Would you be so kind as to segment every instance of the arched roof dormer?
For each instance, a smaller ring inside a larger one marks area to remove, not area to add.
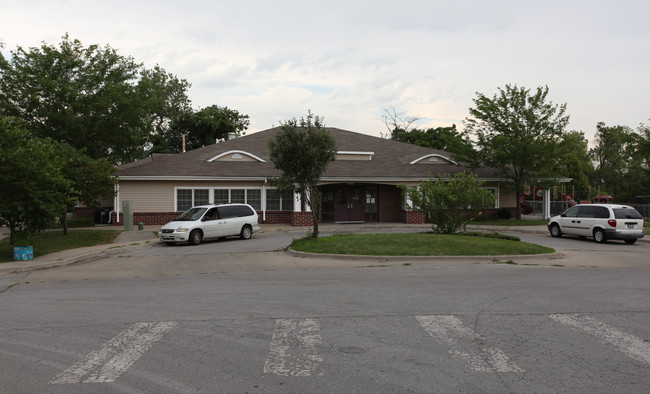
[[[216,156],[208,160],[208,162],[223,161],[242,161],[240,162],[249,161],[256,161],[264,163],[267,161],[254,154],[241,150],[231,150],[219,154]]]
[[[410,165],[419,164],[446,164],[450,163],[455,165],[459,164],[450,158],[440,154],[433,153],[431,154],[427,154],[409,162]]]

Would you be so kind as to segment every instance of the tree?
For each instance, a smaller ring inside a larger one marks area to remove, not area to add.
[[[583,133],[578,131],[571,131],[561,136],[557,158],[557,172],[564,176],[572,179],[570,186],[580,191],[584,191],[590,188],[590,179],[593,175],[594,169],[589,153],[588,142]]]
[[[140,101],[149,103],[144,109],[143,116],[144,120],[142,133],[146,135],[150,133],[151,151],[157,153],[180,153],[182,149],[182,135],[185,131],[176,126],[193,113],[190,101],[186,93],[191,85],[187,81],[167,72],[158,65],[152,69],[142,71],[140,80],[137,86],[137,93]]]
[[[570,117],[566,114],[566,104],[556,105],[547,100],[548,87],[538,87],[533,93],[528,89],[507,84],[504,89],[498,87],[499,93],[491,98],[477,92],[477,97],[473,100],[475,107],[470,109],[470,117],[466,118],[464,135],[474,139],[477,153],[465,158],[474,166],[484,165],[495,168],[503,177],[513,182],[516,196],[520,195],[526,183],[540,185],[550,181],[559,174],[551,173],[555,165],[557,147]],[[517,197],[517,219],[521,219],[521,205]]]
[[[470,155],[473,149],[471,141],[463,137],[454,124],[449,127],[444,127],[430,128],[426,130],[414,129],[407,131],[397,128],[392,131],[391,138],[392,140],[416,145],[444,151],[456,155],[461,155],[466,156]]]
[[[404,112],[395,107],[391,106],[383,109],[383,114],[381,118],[384,122],[388,130],[388,136],[391,136],[395,130],[400,130],[404,132],[407,132],[411,125],[421,119],[420,117],[408,115]]]
[[[595,137],[595,146],[590,152],[592,159],[596,164],[594,179],[595,184],[602,192],[606,191],[614,196],[620,202],[633,200],[635,190],[643,188],[644,162],[647,163],[647,155],[644,159],[643,148],[643,136],[634,132],[630,127],[618,125],[614,126],[607,126],[602,122],[598,122]]]
[[[99,208],[100,204],[98,198],[114,196],[115,179],[113,176],[115,169],[106,159],[93,159],[85,155],[71,146],[65,143],[55,142],[55,146],[63,161],[63,165],[62,172],[64,176],[70,183],[70,187],[67,189],[65,209],[60,213],[62,222],[64,235],[68,235],[67,216],[67,212],[71,212],[76,204],[81,202],[86,206],[92,208]]]
[[[48,138],[68,143],[78,150],[85,149],[86,154],[93,158],[106,158],[112,163],[128,162],[146,156],[151,145],[151,136],[161,132],[161,127],[165,126],[175,114],[171,107],[180,107],[179,112],[190,103],[185,94],[189,84],[166,73],[159,66],[152,70],[146,70],[131,58],[122,56],[109,46],[92,45],[85,47],[77,40],[73,40],[66,34],[58,46],[42,44],[40,48],[16,49],[8,61],[0,53],[0,116],[12,116],[23,120],[27,128],[37,137]]]
[[[489,206],[493,206],[496,198],[491,191],[481,188],[484,182],[477,179],[473,173],[460,172],[452,177],[447,174],[442,174],[437,178],[421,182],[418,188],[400,185],[412,202],[414,208],[426,214],[429,221],[433,223],[432,227],[434,231],[444,233],[453,233],[458,231],[463,227],[467,220],[473,217],[479,210]]]
[[[64,212],[71,183],[65,176],[63,172],[65,161],[58,151],[56,142],[49,139],[32,139],[27,131],[18,125],[16,121],[6,118],[0,118],[0,185],[0,217],[10,230],[10,244],[15,245],[17,230],[32,234],[43,230],[53,223],[56,216]]]
[[[268,143],[270,154],[270,158],[276,168],[282,172],[281,176],[275,181],[281,190],[291,189],[303,196],[311,210],[314,224],[311,236],[317,238],[319,233],[318,220],[320,216],[321,204],[321,193],[317,187],[318,181],[329,165],[335,159],[336,145],[334,138],[326,128],[321,117],[313,115],[310,110],[307,116],[298,120],[294,118],[282,123],[280,131]]]

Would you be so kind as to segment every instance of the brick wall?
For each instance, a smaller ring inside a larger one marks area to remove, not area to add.
[[[147,225],[163,225],[168,223],[176,218],[182,214],[182,212],[134,212],[133,216],[133,223],[135,227],[140,223]],[[114,211],[111,215],[112,225],[123,225],[123,215],[124,214],[120,213],[120,219],[119,224],[116,220],[116,214]]]
[[[400,190],[396,186],[384,185],[378,185],[378,222],[404,222],[404,212],[402,208],[402,195]]]
[[[404,215],[404,219],[403,222],[409,224],[422,224],[426,223],[426,214],[422,212],[412,211],[403,211]]]
[[[312,226],[314,225],[312,213],[310,212],[292,212],[291,219],[291,225],[294,226]]]
[[[266,211],[266,220],[263,220],[262,212],[258,212],[260,223],[269,224],[274,224],[291,223],[292,211]]]

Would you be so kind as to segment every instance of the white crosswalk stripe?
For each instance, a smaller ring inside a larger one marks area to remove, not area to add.
[[[621,352],[629,357],[646,364],[650,364],[650,343],[646,342],[642,339],[601,322],[590,317],[577,314],[551,314],[547,316],[557,322],[567,326],[576,331],[581,332],[585,332],[597,338],[603,343],[613,346]]]
[[[264,373],[270,373],[285,376],[310,376],[313,374],[324,375],[320,368],[323,358],[316,348],[321,344],[320,325],[317,319],[278,319],[276,324],[268,354],[264,367]]]
[[[449,315],[439,315],[435,316],[416,316],[417,321],[439,344],[451,347],[448,351],[452,356],[466,361],[472,369],[478,372],[525,372],[519,367],[507,357],[501,349],[493,347],[482,347],[477,351],[473,350],[478,342],[484,340],[483,337],[464,325],[457,317]]]
[[[122,332],[105,344],[98,350],[90,353],[84,358],[67,369],[52,380],[50,384],[68,384],[81,382],[85,378],[82,383],[105,383],[114,381],[131,366],[168,331],[177,325],[177,322],[171,321],[169,322],[145,322],[137,323]]]

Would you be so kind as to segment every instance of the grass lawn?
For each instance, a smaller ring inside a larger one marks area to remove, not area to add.
[[[531,226],[548,225],[548,219],[524,219],[520,220],[514,219],[496,219],[491,220],[484,220],[472,221],[467,224],[470,225],[481,225],[504,226]]]
[[[314,253],[388,256],[465,256],[488,255],[518,255],[548,253],[553,253],[554,249],[518,241],[452,234],[416,233],[418,234],[341,234],[313,239],[300,239],[293,242],[291,246],[292,250]]]
[[[68,235],[64,237],[62,229],[54,231],[48,231],[35,235],[32,242],[34,251],[34,257],[64,250],[110,243],[118,236],[121,231],[107,230],[69,230]],[[13,261],[13,248],[9,243],[9,238],[8,236],[0,240],[0,263],[4,262]],[[15,245],[19,247],[25,245]]]

